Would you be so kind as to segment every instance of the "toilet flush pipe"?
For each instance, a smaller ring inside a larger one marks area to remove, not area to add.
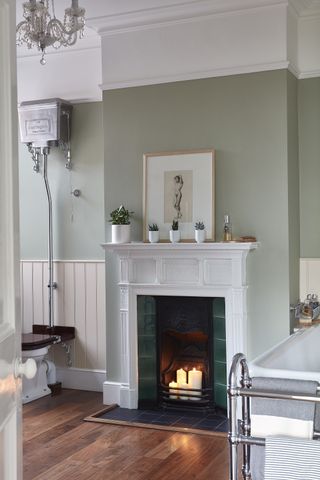
[[[49,151],[49,147],[43,147],[41,152],[43,156],[43,174],[47,196],[48,202],[48,278],[48,285],[49,291],[48,295],[49,313],[49,326],[51,329],[54,325],[53,295],[53,291],[55,287],[53,280],[53,241],[52,218],[52,199],[48,180],[47,171],[47,163]]]

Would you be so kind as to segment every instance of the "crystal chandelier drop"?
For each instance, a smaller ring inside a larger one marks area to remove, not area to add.
[[[83,37],[85,22],[85,9],[79,7],[78,0],[72,0],[71,7],[66,9],[63,22],[56,18],[55,13],[54,0],[51,0],[51,13],[50,10],[49,0],[31,0],[23,3],[23,15],[24,19],[16,26],[16,39],[17,45],[21,45],[25,43],[29,49],[36,47],[43,53],[40,62],[43,66],[46,62],[44,57],[46,52],[46,48],[50,46],[57,48],[70,46],[75,44],[79,33],[79,38]]]

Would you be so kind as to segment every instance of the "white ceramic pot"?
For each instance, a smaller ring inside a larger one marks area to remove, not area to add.
[[[131,239],[130,240],[131,226],[130,224],[128,225],[112,225],[112,243],[130,243]]]
[[[195,230],[195,239],[197,243],[203,243],[205,241],[206,237],[206,230]]]
[[[149,242],[152,243],[158,243],[160,239],[160,232],[158,231],[150,231],[148,232],[149,238]]]
[[[176,243],[180,242],[181,237],[180,235],[180,231],[178,230],[170,230],[169,233],[170,240],[172,243]]]

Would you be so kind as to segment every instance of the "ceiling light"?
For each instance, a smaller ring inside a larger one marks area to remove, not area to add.
[[[47,47],[51,46],[57,49],[62,46],[67,47],[75,44],[78,37],[82,39],[85,23],[85,9],[79,7],[78,0],[72,0],[70,7],[65,9],[65,13],[63,22],[56,18],[55,11],[54,0],[39,0],[32,0],[23,3],[23,15],[24,19],[16,26],[16,37],[17,45],[21,45],[25,43],[29,49],[36,47],[43,53],[40,62],[43,66],[46,62],[44,57]]]

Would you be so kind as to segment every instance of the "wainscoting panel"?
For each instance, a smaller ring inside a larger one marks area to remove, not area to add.
[[[313,294],[317,294],[320,299],[320,258],[301,258],[300,261],[300,300],[303,301],[309,293]]]
[[[72,367],[85,370],[106,371],[106,331],[105,308],[105,261],[54,261],[54,279],[57,283],[57,288],[54,292],[54,316],[56,325],[75,326],[76,330],[76,338],[72,345]],[[21,270],[22,323],[24,333],[31,332],[33,324],[48,324],[48,263],[44,261],[21,261]],[[66,367],[66,356],[61,346],[56,346],[51,349],[54,353],[54,360],[59,367]]]

